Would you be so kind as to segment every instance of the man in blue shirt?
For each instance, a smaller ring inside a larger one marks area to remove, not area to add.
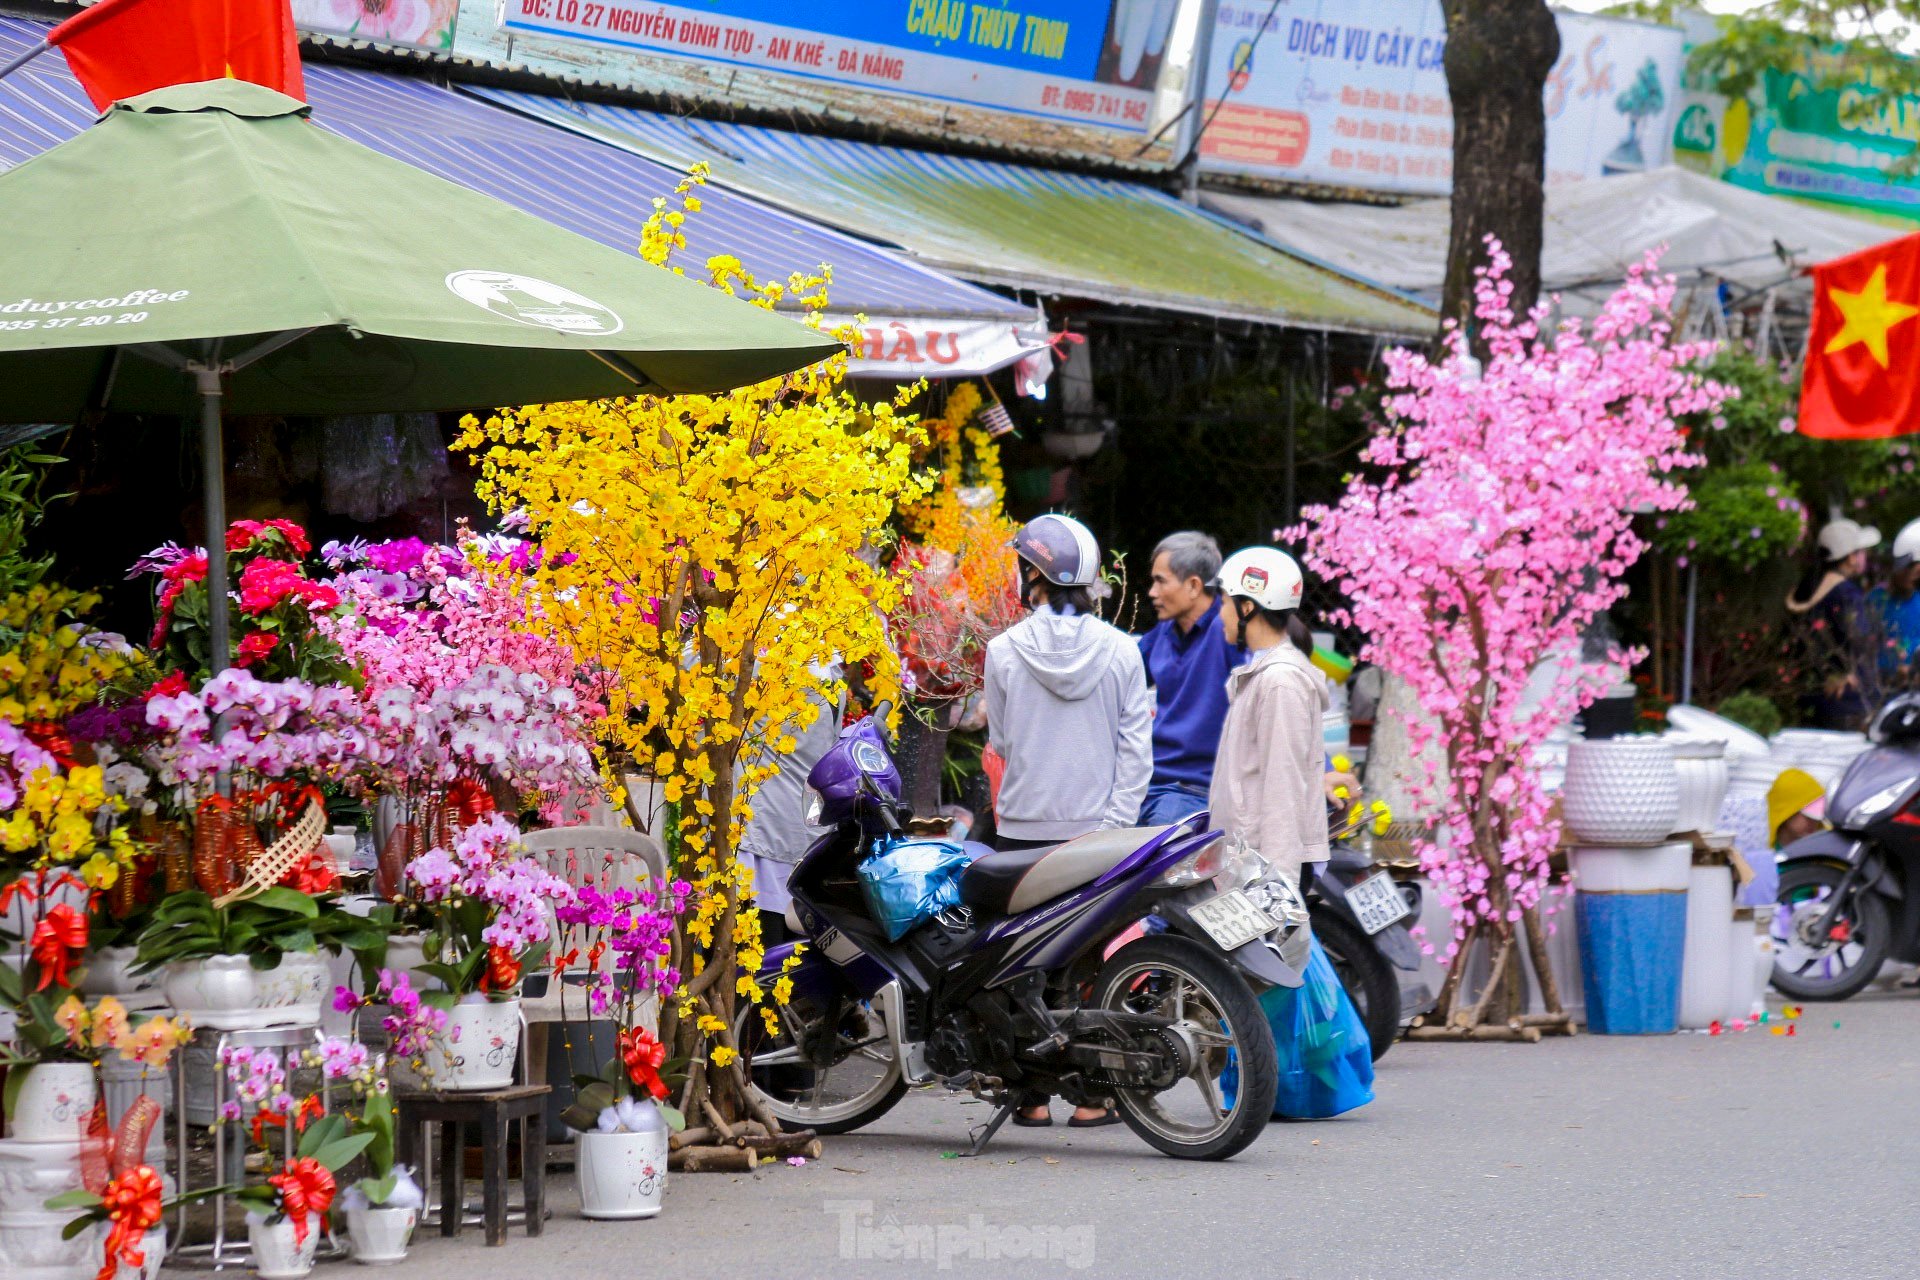
[[[1886,646],[1881,665],[1886,670],[1906,669],[1913,665],[1920,647],[1920,571],[1920,519],[1903,527],[1892,543],[1893,567],[1888,583],[1871,591],[1868,597],[1870,608],[1876,611],[1882,623]]]
[[[1226,676],[1247,659],[1244,651],[1226,641],[1220,619],[1220,603],[1211,589],[1223,558],[1216,542],[1206,534],[1188,531],[1168,535],[1154,550],[1148,595],[1160,620],[1139,642],[1157,705],[1152,734],[1154,770],[1140,817],[1141,825],[1168,825],[1205,808],[1227,705]]]

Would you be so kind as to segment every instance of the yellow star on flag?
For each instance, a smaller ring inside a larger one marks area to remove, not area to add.
[[[1887,266],[1883,263],[1877,266],[1865,287],[1857,293],[1830,287],[1829,296],[1841,312],[1844,322],[1842,327],[1825,346],[1824,354],[1830,355],[1864,342],[1873,359],[1884,369],[1889,366],[1888,333],[1893,326],[1920,314],[1920,307],[1888,299],[1886,289]]]

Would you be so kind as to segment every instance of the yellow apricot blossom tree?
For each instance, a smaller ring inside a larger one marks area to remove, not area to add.
[[[677,874],[693,886],[674,944],[682,985],[663,1013],[661,1037],[673,1055],[692,1058],[686,1104],[694,1117],[710,1106],[731,1123],[749,1107],[733,1029],[740,1002],[766,998],[756,975],[764,956],[749,869],[735,856],[752,793],[834,694],[823,664],[834,656],[872,663],[875,693],[897,699],[898,671],[887,644],[885,615],[898,603],[898,579],[859,555],[901,504],[921,496],[911,459],[922,433],[905,407],[915,388],[879,404],[864,404],[841,386],[845,355],[787,376],[716,395],[649,396],[522,408],[464,422],[460,446],[478,455],[482,495],[496,510],[517,512],[543,550],[532,584],[547,606],[533,620],[613,676],[607,739],[660,778],[681,819]],[[796,297],[815,326],[826,303],[827,273],[762,285],[730,257],[708,262],[711,284],[765,308]],[[698,212],[697,174],[676,191],[680,207],[656,200],[642,254],[657,264],[683,243],[682,211]]]

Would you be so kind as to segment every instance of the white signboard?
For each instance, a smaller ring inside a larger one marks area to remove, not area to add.
[[[1450,190],[1453,136],[1451,111],[1444,72],[1445,26],[1438,0],[1278,0],[1222,0],[1208,70],[1209,113],[1219,106],[1201,142],[1201,164],[1212,171],[1412,194],[1443,194]],[[1683,34],[1673,27],[1557,11],[1562,51],[1546,85],[1547,180],[1559,183],[1655,167],[1669,160],[1671,122],[1679,106]]]

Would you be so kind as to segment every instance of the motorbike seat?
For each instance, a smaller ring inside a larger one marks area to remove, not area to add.
[[[975,911],[990,915],[1013,915],[1028,911],[1071,890],[1093,882],[1169,829],[1165,826],[1103,830],[1057,845],[988,854],[973,861],[962,874],[959,887],[962,902]]]

